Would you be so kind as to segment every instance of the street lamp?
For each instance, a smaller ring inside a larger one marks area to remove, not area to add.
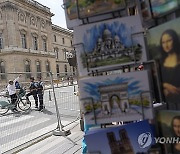
[[[77,65],[76,55],[75,50],[71,50],[70,52],[67,52],[67,59],[70,66],[76,67]]]

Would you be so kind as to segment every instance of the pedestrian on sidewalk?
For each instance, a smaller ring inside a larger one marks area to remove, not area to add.
[[[38,103],[37,90],[37,83],[33,80],[35,80],[34,77],[30,77],[30,84],[29,88],[30,92],[26,95],[26,99],[30,100],[29,99],[29,95],[30,97],[32,95],[35,101],[35,108],[38,109]]]
[[[20,74],[16,79],[12,80],[9,80],[7,87],[8,92],[11,99],[11,104],[15,105],[14,106],[12,110],[14,112],[18,112],[17,107],[17,102],[16,104],[17,99],[16,88],[16,84],[15,86],[16,81],[18,81],[21,76]]]
[[[37,78],[38,82],[37,80],[37,91],[39,102],[39,109],[36,111],[42,111],[44,109],[43,100],[44,89],[44,85],[42,81],[40,76],[38,77]]]

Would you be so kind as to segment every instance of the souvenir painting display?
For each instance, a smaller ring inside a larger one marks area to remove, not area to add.
[[[123,9],[126,7],[125,0],[77,0],[78,6],[79,16],[80,18],[84,18],[87,17],[101,14],[115,11]]]
[[[159,62],[160,70],[162,81],[162,85],[163,91],[165,98],[165,100],[168,104],[169,109],[180,109],[180,101],[179,103],[180,97],[180,90],[179,92],[180,82],[179,78],[180,74],[180,53],[179,49],[180,43],[180,31],[179,27],[180,23],[180,18],[178,18],[171,21],[156,27],[149,30],[147,37],[148,43],[148,47],[150,54],[151,59],[155,59]]]
[[[178,0],[150,0],[152,11],[153,16],[156,17],[169,13],[169,12],[178,8]]]
[[[142,17],[142,20],[145,21],[151,19],[151,14],[149,1],[145,0],[139,0],[138,6]]]
[[[92,131],[94,132],[89,131],[85,136],[85,140],[87,144],[88,151],[89,153],[106,154],[116,154],[114,153],[121,154],[127,154],[144,153],[149,152],[149,151],[151,147],[154,143],[153,133],[147,120],[144,121],[142,121],[126,125],[113,127],[99,130],[100,131]]]
[[[159,111],[157,116],[157,120],[160,134],[158,135],[161,137],[169,138],[171,141],[176,139],[176,142],[180,135],[180,111],[168,110],[161,110],[163,111]],[[177,154],[180,153],[180,143],[178,139],[178,141],[179,143],[175,142],[173,143],[169,143],[165,144],[168,152],[169,153]]]
[[[78,26],[83,23],[82,22],[82,21],[78,19],[78,15],[77,4],[77,0],[63,0],[64,4],[63,6],[65,10],[65,14],[67,27],[69,29],[73,29],[74,26]]]
[[[113,69],[113,66],[118,66],[122,64],[133,63],[136,61],[143,61],[147,60],[146,56],[144,40],[142,24],[139,16],[131,16],[127,17],[124,17],[96,23],[80,26],[74,28],[74,42],[77,56],[79,75],[82,76],[86,75],[90,71],[102,69],[106,69],[108,68]]]
[[[147,71],[138,71],[136,72],[132,72],[115,75],[100,76],[81,79],[79,81],[79,88],[80,94],[81,108],[85,118],[86,124],[101,124],[114,122],[125,121],[132,121],[142,119],[153,119],[152,102],[152,97],[150,91],[149,80]]]

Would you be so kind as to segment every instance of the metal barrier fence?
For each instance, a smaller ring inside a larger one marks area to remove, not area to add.
[[[10,110],[4,115],[0,115],[0,151],[4,154],[15,153],[42,139],[44,136],[48,136],[50,134],[54,134],[53,132],[57,131],[59,135],[66,135],[67,132],[64,133],[65,126],[70,124],[77,120],[78,120],[80,111],[78,95],[77,97],[74,93],[74,91],[77,90],[77,85],[74,85],[75,81],[72,85],[62,86],[58,86],[58,88],[52,73],[50,73],[48,77],[49,81],[47,85],[47,78],[43,78],[43,83],[44,81],[46,89],[44,92],[44,104],[45,108],[42,112],[36,111],[34,98],[31,95],[29,98],[31,102],[31,109],[23,111],[18,108],[19,112],[13,112]],[[14,79],[16,77],[20,74],[22,74],[22,79],[21,77],[19,81],[21,86],[24,78],[25,73],[10,73],[8,78]],[[9,98],[1,96],[0,101],[8,101]],[[48,75],[45,71],[44,76]],[[4,95],[4,91],[0,94]],[[28,90],[29,81],[27,85]],[[1,109],[1,102],[0,107]]]
[[[78,97],[72,90],[74,90],[74,87],[70,87],[69,90],[70,90],[72,91],[66,92],[62,92],[58,91],[58,89],[55,90],[55,94],[57,99],[57,103],[60,114],[63,118],[63,116],[66,117],[76,117],[78,116],[80,112],[79,99]],[[54,103],[53,92],[54,91],[50,90],[45,92],[49,93],[48,94],[48,98],[46,98],[49,102],[48,107],[50,107],[50,108],[54,106],[53,101]],[[65,88],[67,89],[69,88]]]

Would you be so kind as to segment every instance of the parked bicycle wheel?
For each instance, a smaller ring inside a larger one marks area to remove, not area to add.
[[[9,106],[8,108],[9,103],[5,101],[0,101],[0,115],[4,115],[5,114],[9,111]]]
[[[21,109],[23,111],[29,110],[31,106],[31,102],[29,100],[25,99],[22,99],[22,98],[18,100],[18,104],[17,104],[20,110]]]

